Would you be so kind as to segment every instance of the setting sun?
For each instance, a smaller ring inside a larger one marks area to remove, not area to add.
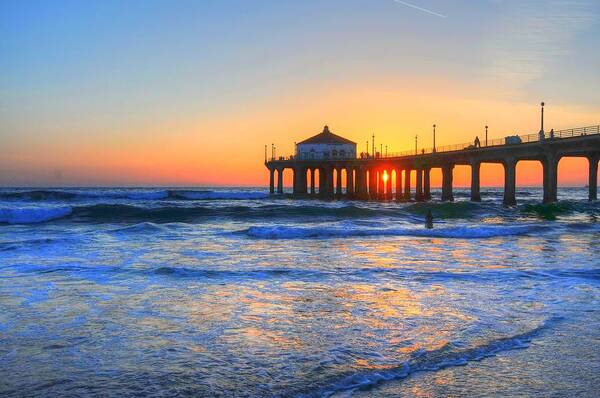
[[[383,175],[382,176],[382,180],[385,182],[387,182],[389,178],[389,176],[387,172],[388,171],[384,171]]]

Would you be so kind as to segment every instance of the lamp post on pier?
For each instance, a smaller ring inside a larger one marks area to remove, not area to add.
[[[418,135],[415,135],[415,155],[419,154],[418,153]]]
[[[433,124],[433,148],[432,152],[435,153],[436,151],[436,124]]]
[[[485,128],[485,145],[487,148],[488,144],[488,125],[486,125]]]
[[[387,158],[388,152],[387,148],[388,148],[386,144],[385,149],[385,155]]]
[[[541,128],[540,133],[544,133],[544,109],[545,103],[543,102],[541,102]]]
[[[372,155],[374,158],[375,154],[375,137],[373,133],[372,138]]]
[[[264,152],[264,161],[266,165],[267,162],[267,146],[265,143]]]

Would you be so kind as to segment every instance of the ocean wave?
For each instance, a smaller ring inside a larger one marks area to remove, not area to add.
[[[481,226],[449,227],[429,229],[403,228],[358,228],[336,227],[322,227],[254,226],[238,232],[243,233],[253,238],[264,239],[295,239],[318,238],[339,238],[373,236],[403,236],[472,239],[516,235],[522,235],[545,229],[545,227],[538,225],[504,226],[498,225]]]
[[[251,200],[264,199],[269,197],[269,194],[264,192],[228,191],[201,191],[179,190],[170,191],[169,197],[176,199],[193,200]]]
[[[155,191],[145,192],[133,192],[124,194],[114,194],[111,198],[121,199],[121,198],[133,200],[161,200],[169,198],[170,194],[169,191]],[[98,197],[102,197],[102,195],[98,195]]]
[[[562,215],[568,214],[573,212],[578,209],[575,205],[567,202],[558,202],[556,203],[550,203],[544,204],[540,203],[530,204],[526,204],[520,207],[522,212],[536,215],[541,218],[548,220],[556,220],[557,216]],[[582,206],[577,206],[580,208]]]
[[[59,190],[33,190],[29,191],[25,191],[5,192],[0,193],[0,198],[5,199],[25,199],[33,201],[52,200],[63,200],[72,199],[78,196],[78,194],[74,192],[70,192]]]
[[[127,234],[132,233],[149,233],[164,232],[166,231],[165,227],[151,222],[143,222],[123,227],[113,229],[108,232],[115,233],[123,233]]]
[[[0,251],[4,251],[15,250],[25,246],[36,246],[40,245],[51,244],[61,240],[54,238],[35,238],[33,239],[18,240],[4,241],[0,241]]]
[[[324,278],[325,273],[314,270],[287,268],[270,268],[260,269],[238,270],[203,269],[195,268],[167,266],[164,266],[148,271],[156,275],[182,278],[217,279],[262,280],[277,278],[306,279]]]
[[[546,220],[555,220],[560,216],[578,213],[583,213],[596,214],[599,209],[597,202],[565,200],[553,203],[529,203],[519,206],[519,210],[523,213],[535,215]]]
[[[213,209],[205,207],[181,207],[173,206],[147,207],[119,204],[97,204],[99,205],[81,206],[74,208],[73,217],[74,221],[98,222],[150,222],[159,223],[182,222],[193,222],[199,218],[214,214]]]
[[[312,205],[299,205],[223,206],[178,205],[173,203],[167,206],[154,206],[131,204],[96,204],[76,206],[48,207],[36,207],[28,206],[20,208],[0,209],[0,223],[23,223],[48,221],[70,215],[71,220],[79,222],[152,223],[173,223],[177,222],[192,223],[198,222],[207,217],[221,217],[244,220],[249,219],[261,220],[270,219],[314,219],[319,217],[334,218],[351,218],[392,215],[402,215],[402,210],[378,210],[351,206],[332,207]]]
[[[431,210],[434,217],[447,219],[450,218],[468,218],[472,216],[474,212],[480,209],[483,205],[479,203],[469,202],[421,202],[412,204],[406,207],[407,212],[424,216]]]
[[[62,218],[71,214],[73,210],[70,206],[63,206],[61,207],[32,207],[10,208],[0,208],[0,224],[22,224],[39,223]]]
[[[301,396],[313,396],[330,397],[345,392],[350,392],[360,389],[372,388],[387,381],[404,379],[413,373],[425,371],[436,371],[455,366],[463,366],[473,361],[480,361],[506,351],[528,348],[530,341],[562,319],[559,317],[551,317],[536,327],[526,332],[490,341],[484,344],[467,348],[461,348],[460,345],[450,343],[439,349],[428,351],[419,351],[413,354],[412,358],[395,367],[384,369],[356,373],[345,376],[339,381],[322,390],[317,393],[299,394]]]
[[[130,189],[118,190],[113,189],[101,190],[53,190],[36,190],[22,191],[0,192],[0,198],[7,200],[19,200],[42,201],[86,199],[117,199],[140,200],[164,200],[168,199],[173,200],[254,200],[267,198],[269,194],[265,192],[255,191],[223,191],[201,190],[190,190],[172,189],[150,190],[143,189],[139,190]]]
[[[258,220],[283,218],[290,219],[313,217],[325,217],[344,218],[363,217],[377,215],[390,215],[390,211],[381,210],[381,211],[353,206],[334,207],[308,206],[269,205],[255,206],[226,206],[222,207],[206,206],[162,206],[152,207],[123,204],[99,204],[95,205],[74,207],[73,217],[77,220],[96,222],[150,222],[159,223],[182,222],[197,222],[204,218],[211,217],[224,217],[234,219],[254,219]],[[396,210],[393,214],[399,214]]]

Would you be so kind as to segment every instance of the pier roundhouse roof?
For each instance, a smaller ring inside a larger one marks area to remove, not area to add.
[[[300,142],[296,145],[307,144],[351,144],[356,145],[356,143],[352,141],[335,134],[330,131],[327,125],[326,125],[321,133],[320,133]]]

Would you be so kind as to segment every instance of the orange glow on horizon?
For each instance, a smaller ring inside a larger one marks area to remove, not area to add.
[[[59,129],[35,142],[10,143],[10,151],[0,161],[4,185],[40,185],[39,180],[48,185],[171,185],[194,186],[205,185],[268,186],[268,173],[263,164],[265,145],[275,144],[277,156],[293,154],[294,143],[319,132],[328,123],[333,132],[357,142],[358,152],[364,151],[366,143],[374,132],[376,145],[387,144],[389,153],[413,149],[415,132],[419,135],[419,148],[432,146],[431,127],[434,120],[437,126],[437,146],[469,142],[478,134],[481,138],[484,124],[490,126],[490,139],[517,133],[535,132],[539,124],[537,104],[518,102],[511,98],[491,100],[481,88],[474,85],[414,78],[405,81],[390,77],[351,84],[307,87],[270,99],[214,112],[209,115],[149,115],[132,125],[106,122],[93,128],[85,124]],[[547,105],[547,127],[558,129],[598,123],[598,109],[571,106],[567,104]],[[559,183],[563,185],[583,185],[587,183],[586,159],[563,159],[560,164]],[[482,186],[503,186],[503,170],[499,165],[482,165]],[[540,168],[518,168],[518,184],[539,185],[541,180]],[[457,167],[455,171],[455,186],[469,186],[470,174],[468,168]],[[435,169],[432,173],[432,187],[440,186],[440,179]],[[291,186],[291,173],[288,169],[284,174],[284,186]],[[88,131],[89,135],[81,136],[78,131]]]

